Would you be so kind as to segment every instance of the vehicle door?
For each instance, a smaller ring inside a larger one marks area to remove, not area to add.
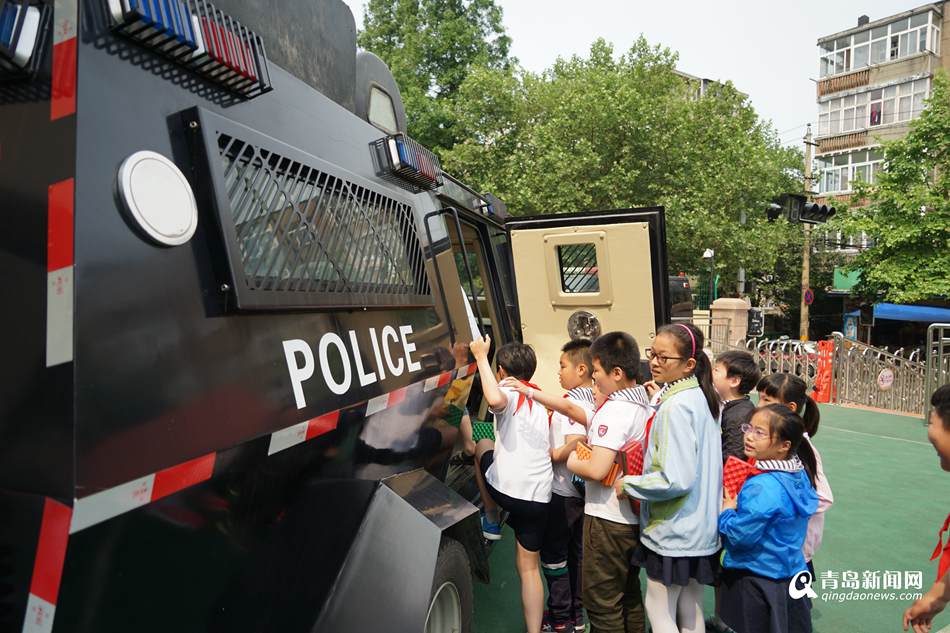
[[[559,392],[557,374],[560,348],[570,339],[582,338],[592,339],[605,332],[620,330],[630,333],[638,342],[643,363],[646,348],[651,346],[658,327],[670,320],[670,306],[665,237],[664,213],[662,207],[510,218],[505,223],[509,233],[522,340],[534,348],[538,357],[538,366],[533,381],[544,390]]]

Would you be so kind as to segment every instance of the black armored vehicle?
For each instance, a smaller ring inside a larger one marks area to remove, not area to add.
[[[0,370],[0,631],[32,632],[197,631],[258,632],[468,631],[472,617],[472,578],[490,578],[477,509],[462,493],[470,468],[458,464],[458,422],[464,411],[486,419],[467,343],[484,332],[497,344],[524,339],[540,350],[539,381],[552,387],[558,347],[568,338],[620,327],[647,341],[669,314],[662,208],[509,219],[503,203],[444,174],[435,155],[409,138],[398,88],[383,61],[356,48],[354,17],[338,0],[0,0],[0,176],[4,229],[0,234],[0,273],[6,297],[0,320],[7,335]]]

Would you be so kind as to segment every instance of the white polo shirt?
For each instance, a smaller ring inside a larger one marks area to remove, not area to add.
[[[651,413],[648,396],[641,385],[613,392],[600,408],[596,410],[589,424],[587,435],[589,444],[617,451],[632,438],[644,441],[647,420]],[[638,525],[639,520],[627,499],[618,499],[614,488],[604,486],[598,481],[587,480],[586,485],[585,514],[624,524]]]
[[[587,436],[587,430],[585,426],[574,421],[568,417],[557,412],[552,412],[550,420],[550,440],[552,449],[557,449],[564,445],[566,436],[571,435]],[[563,497],[569,497],[580,498],[581,496],[577,489],[572,483],[572,474],[568,468],[566,462],[553,463],[553,492]],[[588,411],[588,420],[595,409],[593,393],[591,387],[579,387],[564,393],[564,398]]]
[[[551,448],[547,412],[543,406],[508,388],[500,388],[507,398],[507,404],[503,410],[495,412],[496,437],[493,462],[486,471],[486,479],[491,486],[500,492],[516,499],[545,503],[550,502],[553,476],[550,455]]]

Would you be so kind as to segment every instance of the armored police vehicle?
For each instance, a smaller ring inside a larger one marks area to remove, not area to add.
[[[457,492],[471,468],[457,465],[461,411],[486,418],[467,345],[474,335],[487,332],[496,344],[525,339],[540,352],[539,383],[554,390],[557,350],[569,336],[593,336],[603,329],[624,328],[646,343],[669,312],[662,209],[508,218],[503,203],[444,174],[435,155],[406,136],[406,115],[391,72],[376,56],[356,49],[354,17],[340,0],[0,0],[0,271],[4,292],[0,396],[0,630],[21,632],[258,632],[469,631],[472,613],[472,578],[490,579],[476,507]]]

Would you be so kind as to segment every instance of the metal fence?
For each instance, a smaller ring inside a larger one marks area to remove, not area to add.
[[[835,351],[833,361],[833,401],[875,407],[899,412],[923,415],[925,401],[929,394],[925,388],[925,364],[915,351],[905,357],[899,349],[895,353],[844,338],[840,333],[834,333]]]
[[[906,352],[901,348],[893,352],[847,339],[840,333],[833,333],[833,352],[830,357],[830,378],[829,401],[834,403],[859,405],[924,416],[927,411],[930,393],[939,385],[950,381],[950,324],[932,326],[929,337],[930,343],[925,360],[920,348]],[[814,388],[822,370],[819,347],[815,342],[804,342],[788,339],[748,339],[744,346],[753,356],[763,374],[788,373],[802,378],[810,390]]]
[[[925,421],[929,418],[931,409],[929,396],[937,388],[950,382],[950,324],[942,323],[935,323],[928,326],[927,339],[924,386],[925,392]]]
[[[775,373],[787,373],[795,375],[803,379],[809,389],[813,388],[818,371],[818,351],[814,343],[804,342],[788,339],[748,339],[745,343],[746,350],[751,353],[763,375]]]

